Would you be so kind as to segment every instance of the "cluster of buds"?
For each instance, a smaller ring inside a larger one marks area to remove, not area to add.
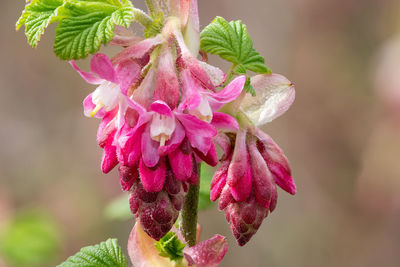
[[[117,27],[113,43],[125,48],[110,60],[105,54],[95,54],[91,61],[91,72],[82,71],[72,60],[72,65],[88,83],[100,85],[84,101],[84,109],[87,116],[101,119],[97,137],[98,144],[104,149],[101,167],[106,174],[119,164],[120,182],[123,189],[131,192],[130,205],[145,232],[154,239],[159,240],[172,229],[182,208],[189,185],[199,183],[198,163],[202,161],[212,166],[218,165],[218,157],[214,142],[220,146],[225,153],[220,160],[221,164],[212,181],[211,188],[211,201],[219,200],[219,207],[225,214],[239,245],[247,243],[257,230],[268,213],[274,210],[277,200],[276,184],[293,195],[296,191],[288,162],[282,151],[269,136],[256,127],[272,120],[285,112],[294,100],[294,87],[285,77],[275,74],[256,75],[250,81],[258,96],[252,97],[243,90],[246,82],[246,76],[240,76],[230,81],[223,71],[197,58],[199,53],[199,26],[196,1],[192,0],[189,6],[187,1],[181,1],[165,19],[165,23],[160,33],[151,38],[141,39],[126,30]]]
[[[236,116],[240,122],[240,129],[234,132],[219,133],[215,141],[224,151],[220,166],[214,175],[211,184],[211,201],[219,200],[219,210],[225,210],[226,220],[230,223],[232,231],[240,246],[245,245],[256,232],[267,215],[275,209],[277,202],[277,185],[290,194],[296,194],[296,187],[291,175],[291,170],[287,159],[277,144],[266,134],[254,125],[253,120],[258,126],[272,120],[286,111],[294,100],[294,87],[285,77],[276,74],[271,75],[260,75],[253,77],[251,82],[257,93],[257,100],[259,105],[250,97],[246,97],[242,103],[242,109]],[[271,104],[271,97],[276,99]]]

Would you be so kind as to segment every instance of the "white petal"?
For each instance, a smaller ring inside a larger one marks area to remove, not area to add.
[[[119,97],[121,93],[119,86],[119,85],[113,83],[108,81],[104,81],[93,93],[92,98],[93,103],[97,105],[103,105],[106,109],[106,111],[110,111],[116,107],[118,103]]]
[[[256,92],[256,96],[254,97],[249,94],[247,94],[242,103],[241,108],[246,115],[254,122],[256,126],[261,126],[275,119],[287,111],[295,99],[295,89],[293,84],[288,79],[281,75],[277,74],[263,74],[261,75],[257,75],[251,78],[251,84]]]

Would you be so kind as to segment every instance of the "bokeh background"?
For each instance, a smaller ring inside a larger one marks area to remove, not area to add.
[[[203,239],[219,233],[228,237],[229,250],[221,266],[283,267],[288,266],[348,266],[353,267],[400,266],[400,133],[400,3],[395,0],[295,0],[200,0],[201,23],[205,27],[217,14],[229,20],[240,19],[247,25],[256,49],[266,58],[267,65],[275,72],[285,75],[296,84],[296,102],[285,115],[265,127],[289,157],[298,189],[297,195],[293,197],[280,190],[277,209],[266,219],[255,237],[243,249],[237,246],[222,213],[215,207],[200,213]],[[52,52],[53,26],[35,50],[27,45],[23,32],[15,32],[14,25],[24,5],[24,0],[2,0],[0,4],[1,25],[0,108],[0,266],[55,266],[84,246],[98,243],[114,236],[125,249],[129,232],[134,224],[133,218],[119,220],[105,215],[104,208],[114,199],[122,195],[116,171],[104,176],[99,167],[101,152],[96,143],[95,137],[98,121],[83,116],[81,102],[93,88],[85,83],[69,65],[56,58]],[[137,7],[144,7],[142,1],[133,1]],[[212,63],[221,63],[215,57],[211,57]]]

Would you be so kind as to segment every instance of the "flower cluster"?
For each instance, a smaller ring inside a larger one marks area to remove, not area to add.
[[[223,105],[237,98],[243,88],[246,78],[242,76],[235,79],[221,90],[217,90],[225,81],[226,75],[219,69],[197,59],[185,42],[181,30],[181,22],[175,18],[171,18],[165,24],[162,33],[152,38],[139,41],[128,37],[124,41],[130,45],[111,60],[104,54],[95,54],[91,61],[91,73],[79,69],[73,61],[71,64],[87,82],[100,85],[84,101],[85,115],[101,119],[97,137],[98,145],[104,149],[101,167],[106,174],[119,164],[120,181],[124,190],[131,191],[131,210],[140,220],[144,229],[149,235],[158,240],[168,232],[176,221],[189,184],[197,184],[199,180],[197,168],[201,160],[214,167],[218,162],[216,150],[212,140],[216,135],[219,128],[234,130],[238,128],[237,122],[230,115],[216,111]]]
[[[110,60],[105,54],[95,54],[91,61],[91,73],[80,70],[74,61],[70,63],[88,83],[99,85],[95,91],[87,96],[83,103],[85,115],[101,119],[96,141],[103,150],[101,169],[106,174],[119,164],[120,183],[123,189],[131,192],[130,204],[131,210],[139,220],[144,231],[154,239],[159,240],[172,229],[182,208],[189,185],[199,183],[198,164],[203,161],[212,166],[218,165],[218,157],[214,142],[222,148],[225,154],[220,158],[221,164],[213,178],[211,185],[211,201],[219,200],[219,207],[225,214],[239,245],[247,243],[257,230],[268,213],[274,211],[277,201],[276,185],[294,195],[296,191],[288,162],[282,151],[271,138],[256,127],[272,120],[285,112],[294,100],[294,87],[285,77],[275,74],[265,74],[254,76],[250,81],[257,94],[256,98],[243,91],[246,81],[246,76],[239,76],[231,80],[223,71],[197,58],[199,51],[198,39],[199,34],[197,8],[185,8],[185,1],[181,1],[180,16],[168,16],[160,33],[151,38],[141,39],[118,27],[113,43],[125,48]]]

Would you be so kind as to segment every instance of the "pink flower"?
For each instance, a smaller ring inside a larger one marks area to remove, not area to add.
[[[132,262],[133,266],[142,267],[157,267],[161,266],[166,267],[172,267],[177,266],[175,263],[164,257],[159,256],[157,250],[154,245],[154,240],[145,234],[140,224],[136,223],[130,235],[128,242],[128,252]],[[216,234],[215,236],[192,247],[185,247],[183,251],[184,257],[185,257],[179,266],[213,267],[217,267],[224,257],[227,251],[228,247],[227,243],[224,237]],[[177,237],[180,237],[179,232]],[[180,238],[183,243],[183,238]]]
[[[150,105],[150,111],[146,111],[137,104],[133,105],[134,101],[130,101],[131,107],[136,108],[139,114],[139,118],[136,126],[119,137],[119,142],[118,146],[120,158],[120,162],[125,166],[138,166],[141,180],[146,191],[151,192],[159,192],[163,187],[165,180],[165,175],[167,163],[171,166],[173,172],[177,179],[183,182],[189,181],[193,174],[193,165],[196,164],[194,157],[195,154],[202,158],[210,158],[209,163],[216,165],[216,154],[212,139],[217,133],[213,126],[205,122],[190,114],[184,114],[172,109],[162,100],[158,100]]]
[[[277,194],[276,185],[291,194],[296,194],[296,187],[292,178],[289,163],[282,151],[270,137],[250,123],[242,122],[242,128],[235,133],[220,133],[214,141],[224,150],[225,154],[221,160],[221,165],[214,175],[211,185],[211,200],[214,201],[219,198],[219,210],[225,210],[226,219],[231,225],[232,231],[237,240],[238,244],[244,246],[256,232],[267,215],[275,209],[277,201]],[[293,95],[287,93],[288,89],[291,93],[294,88],[291,83],[287,83],[285,79],[279,77],[271,79],[272,75],[258,76],[257,81],[263,78],[264,82],[252,84],[255,90],[268,96],[266,102],[270,98],[279,99],[274,103],[276,107],[267,107],[271,110],[277,111],[268,113],[274,118],[284,113],[291,106],[283,103],[293,102]],[[275,83],[277,78],[287,84],[286,88],[280,83]],[[273,120],[264,115],[263,119],[268,121]],[[277,84],[282,87],[276,91]],[[262,91],[267,89],[270,94]],[[260,84],[264,86],[260,88]],[[280,94],[280,97],[275,94]]]

